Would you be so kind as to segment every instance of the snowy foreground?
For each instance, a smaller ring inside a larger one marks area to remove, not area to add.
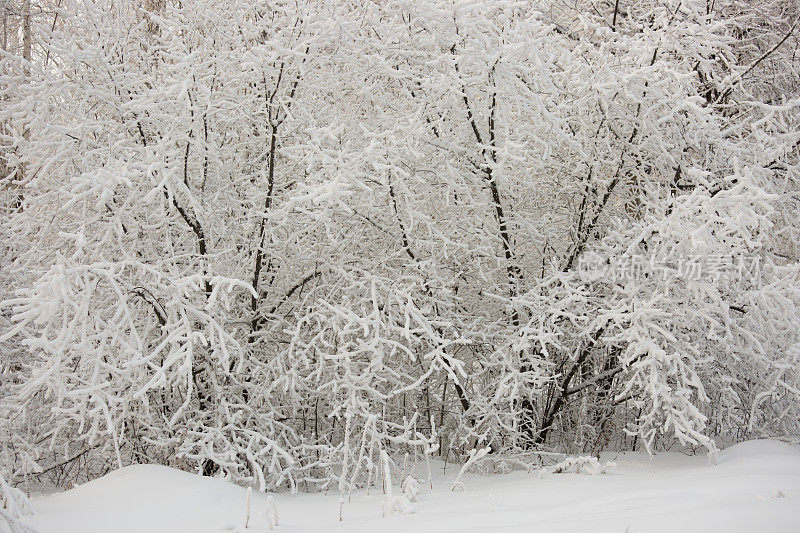
[[[705,456],[690,457],[677,452],[660,454],[652,459],[640,452],[604,456],[602,460],[612,460],[617,464],[604,475],[515,473],[504,475],[467,474],[462,493],[449,490],[458,468],[451,465],[442,474],[442,463],[434,463],[433,490],[427,488],[427,473],[420,473],[425,480],[412,514],[381,518],[380,510],[381,494],[357,492],[344,507],[344,522],[338,522],[338,494],[274,494],[279,516],[278,532],[346,531],[427,532],[552,531],[683,531],[800,531],[800,448],[776,442],[754,441],[730,447],[721,453],[715,466],[709,466]],[[128,467],[64,493],[34,498],[35,515],[26,522],[42,533],[205,532],[244,531],[245,490],[220,479],[210,479],[159,466],[143,465]],[[249,531],[268,531],[266,495],[253,493]]]

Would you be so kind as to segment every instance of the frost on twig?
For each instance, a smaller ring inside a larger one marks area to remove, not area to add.
[[[384,450],[381,450],[381,459],[383,468],[385,489],[385,497],[381,502],[381,514],[383,517],[402,514],[410,514],[415,511],[406,495],[402,494],[394,495],[392,486],[389,462],[388,456]]]
[[[273,497],[270,495],[268,495],[266,501],[267,510],[266,511],[267,519],[270,529],[272,529],[278,526],[279,522],[277,507]]]
[[[249,524],[251,504],[252,487],[247,487],[246,491],[245,502],[245,513],[244,528],[247,529]]]
[[[24,520],[26,516],[32,516],[34,512],[29,499],[25,493],[18,489],[10,486],[2,475],[0,475],[0,520],[1,525],[4,521],[9,529],[10,533],[36,533],[37,530],[25,524]]]
[[[460,470],[450,490],[454,491],[458,488],[462,490],[464,489],[462,482],[464,474],[478,461],[488,454],[492,447],[488,446],[479,450],[474,449],[469,452],[469,457]]]

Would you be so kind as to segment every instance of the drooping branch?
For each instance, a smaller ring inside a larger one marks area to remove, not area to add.
[[[161,326],[165,326],[167,322],[167,316],[163,307],[151,292],[145,288],[140,286],[138,286],[131,289],[130,292],[139,296],[153,307]]]

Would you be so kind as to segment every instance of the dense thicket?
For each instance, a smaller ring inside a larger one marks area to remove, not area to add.
[[[681,444],[714,450],[716,442],[763,436],[795,438],[800,434],[800,278],[797,219],[800,215],[798,5],[780,0],[562,2],[269,2],[190,0],[159,2],[69,0],[32,4],[3,4],[6,36],[0,71],[0,153],[3,175],[0,443],[13,478],[52,476],[61,481],[136,462],[157,462],[274,487],[311,489],[374,479],[380,453],[460,456],[477,447],[519,459],[536,450],[582,451]]]

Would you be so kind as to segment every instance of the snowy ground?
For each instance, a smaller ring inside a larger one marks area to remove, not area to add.
[[[736,445],[721,453],[717,466],[708,466],[705,456],[689,457],[679,453],[660,454],[652,459],[637,452],[605,457],[618,463],[605,475],[547,474],[516,472],[505,475],[466,475],[463,492],[450,492],[450,486],[458,469],[450,465],[444,475],[440,463],[434,465],[433,491],[424,485],[412,514],[381,518],[380,511],[381,494],[358,492],[344,508],[344,522],[338,522],[338,494],[274,494],[280,521],[277,531],[290,532],[354,531],[409,532],[483,532],[608,531],[623,532],[686,531],[755,532],[800,531],[800,448],[770,441],[757,441]],[[42,533],[154,533],[243,531],[245,490],[219,479],[209,479],[158,466],[142,465],[125,468],[66,492],[33,499],[37,515],[27,521]],[[249,532],[267,532],[265,495],[254,494]]]

